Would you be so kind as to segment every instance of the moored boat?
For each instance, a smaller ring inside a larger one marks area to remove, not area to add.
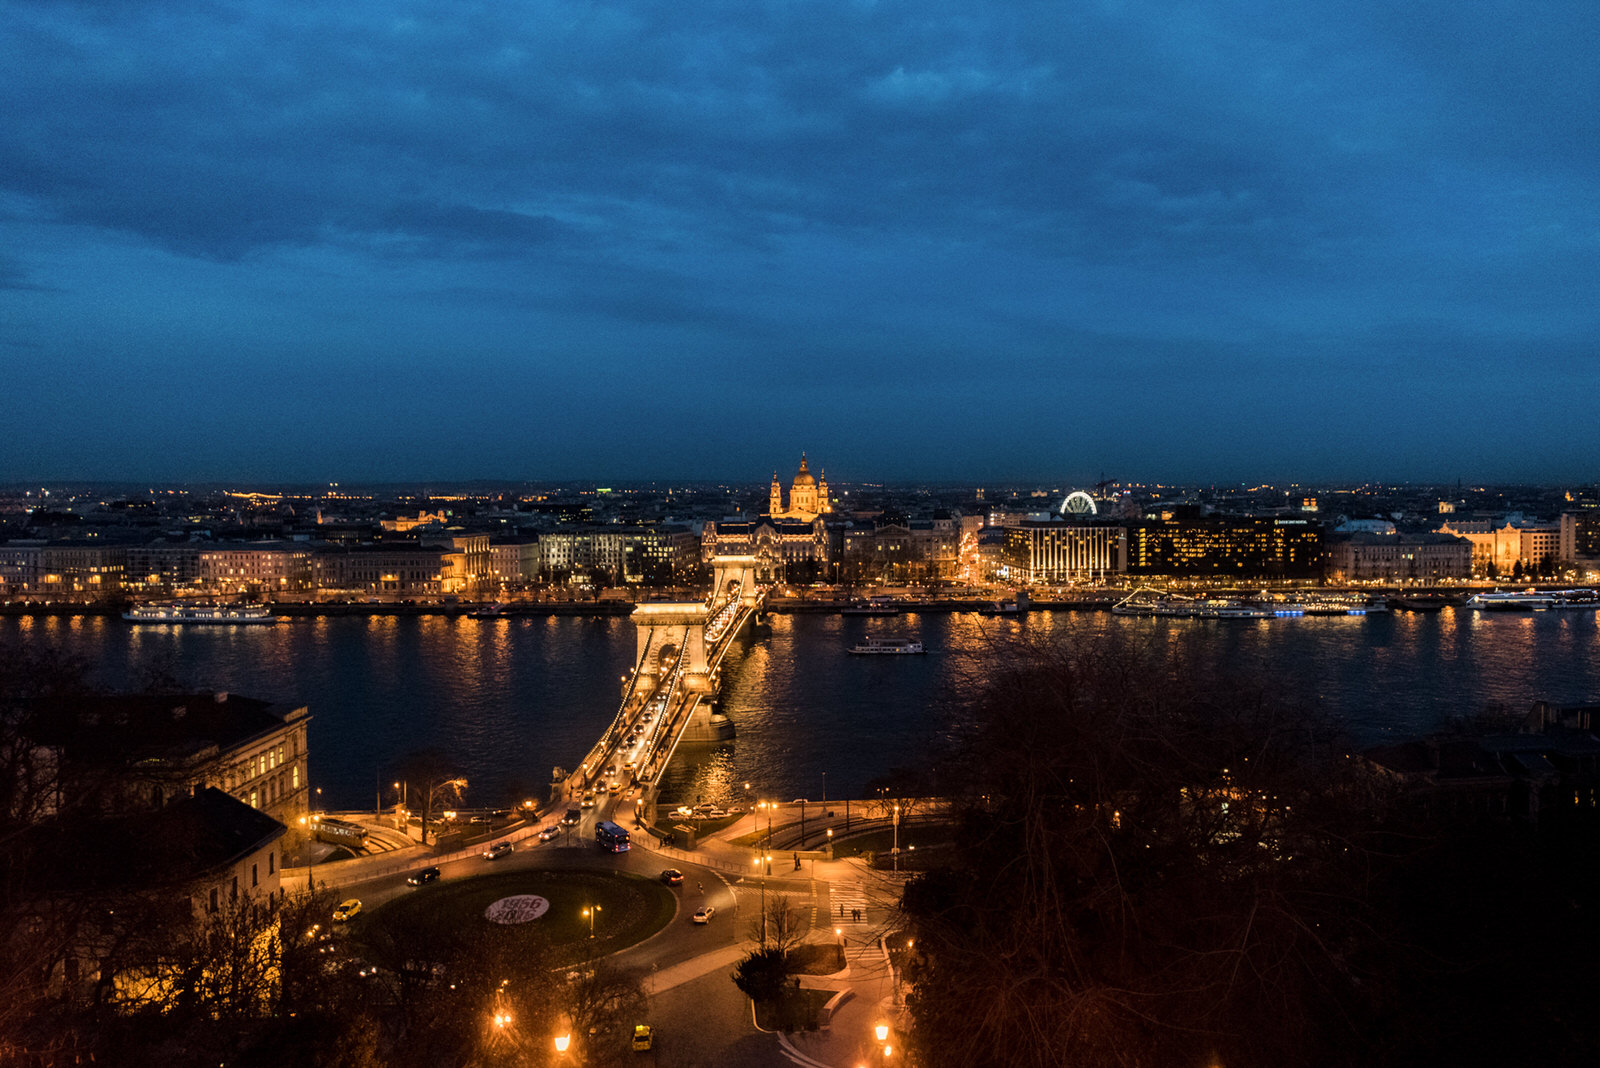
[[[1466,603],[1468,607],[1489,611],[1583,610],[1600,608],[1600,591],[1590,588],[1554,590],[1537,590],[1532,588],[1521,591],[1502,591],[1482,592],[1469,597]]]
[[[123,613],[123,618],[131,622],[153,624],[271,625],[279,620],[264,605],[167,602],[153,602],[147,604],[135,605]]]
[[[1155,590],[1139,589],[1111,607],[1112,613],[1120,615],[1168,618],[1235,619],[1264,619],[1275,617],[1272,610],[1230,599],[1189,598],[1164,595]]]
[[[844,606],[840,611],[844,615],[879,616],[895,615],[899,614],[899,608],[895,605],[886,601],[875,600],[867,602],[857,602]]]
[[[890,638],[868,637],[848,651],[852,654],[865,655],[910,655],[921,654],[925,652],[923,644],[917,640],[905,638]]]

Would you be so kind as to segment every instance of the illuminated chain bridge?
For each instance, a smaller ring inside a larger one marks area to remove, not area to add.
[[[612,806],[633,790],[635,812],[654,804],[661,774],[682,741],[713,741],[725,735],[713,720],[715,699],[719,690],[721,664],[740,632],[758,618],[765,604],[766,588],[755,581],[761,562],[754,555],[715,558],[712,592],[705,601],[640,604],[632,615],[638,637],[634,669],[622,679],[622,696],[618,711],[599,740],[584,757],[579,767],[558,781],[557,787],[573,802],[588,795],[613,797]]]

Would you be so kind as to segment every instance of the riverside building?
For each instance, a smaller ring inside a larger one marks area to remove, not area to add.
[[[1125,573],[1128,568],[1128,533],[1123,526],[1105,523],[1090,524],[1043,520],[1026,520],[1005,528],[1004,565],[1011,581],[1053,585],[1103,581],[1107,576]]]
[[[1324,556],[1322,526],[1303,518],[1212,517],[1147,520],[1128,526],[1128,572],[1132,575],[1259,580],[1320,578]]]

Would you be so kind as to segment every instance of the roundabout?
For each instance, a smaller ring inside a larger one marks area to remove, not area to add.
[[[677,909],[677,897],[656,880],[625,872],[575,869],[525,869],[446,880],[392,899],[361,916],[350,932],[358,940],[404,940],[423,948],[432,941],[490,937],[514,947],[547,952],[556,967],[615,953],[648,938],[669,924]]]

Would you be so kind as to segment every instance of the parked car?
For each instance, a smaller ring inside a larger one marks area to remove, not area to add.
[[[551,825],[541,829],[538,833],[538,837],[540,841],[545,842],[549,841],[559,836],[561,828],[557,825]]]
[[[346,922],[353,918],[361,912],[362,904],[360,900],[352,898],[341,902],[332,911],[332,922]]]
[[[670,886],[682,885],[684,878],[683,873],[678,869],[664,869],[660,874],[660,878],[663,883]]]
[[[512,842],[503,841],[491,845],[483,854],[484,859],[492,861],[502,858],[511,854],[513,850]]]
[[[703,906],[694,913],[692,919],[695,924],[707,924],[715,914],[716,910],[714,906]]]
[[[407,883],[413,886],[421,886],[440,879],[441,873],[439,867],[428,867],[413,873],[406,879]]]

